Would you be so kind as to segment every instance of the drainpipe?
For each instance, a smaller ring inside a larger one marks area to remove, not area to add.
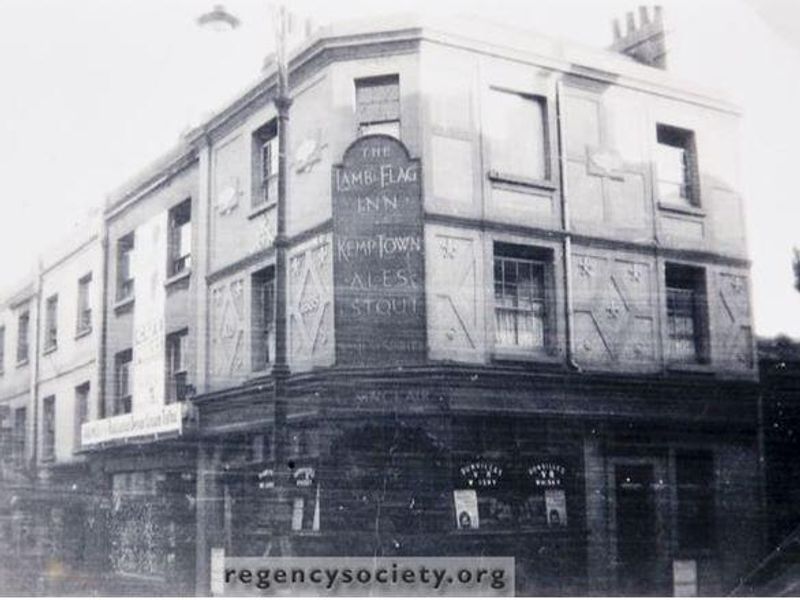
[[[559,176],[560,180],[562,227],[564,233],[563,244],[564,296],[565,314],[565,338],[566,362],[568,367],[576,372],[581,370],[574,357],[573,338],[574,327],[573,316],[572,270],[570,221],[568,195],[568,188],[566,168],[566,144],[564,136],[564,124],[565,120],[562,100],[563,90],[562,81],[556,81],[556,90],[557,134]]]
[[[98,399],[97,406],[98,410],[97,419],[105,418],[107,414],[106,379],[107,366],[106,362],[108,309],[110,302],[108,298],[109,281],[109,243],[107,222],[104,213],[100,215],[100,238],[102,258],[101,289],[102,294],[100,304],[101,309],[98,348],[96,359],[98,378]]]
[[[286,271],[288,240],[286,233],[286,212],[287,202],[289,114],[292,101],[289,90],[289,71],[286,56],[286,45],[287,16],[285,7],[282,3],[278,9],[276,27],[278,50],[277,90],[273,100],[277,113],[278,157],[278,182],[276,212],[275,261],[275,280],[276,298],[275,321],[275,356],[272,372],[274,388],[273,453],[274,458],[279,550],[280,555],[292,556],[290,527],[291,511],[288,505],[291,473],[286,459],[288,455],[287,408],[286,388],[290,372],[287,349],[286,295],[287,291],[287,276]]]
[[[38,484],[39,476],[38,453],[39,434],[38,399],[39,365],[39,341],[41,316],[41,297],[43,273],[43,264],[41,258],[38,258],[36,280],[33,302],[35,306],[35,318],[32,342],[29,347],[29,363],[31,367],[31,382],[30,386],[33,404],[32,424],[33,428],[32,459],[33,475],[34,479]]]

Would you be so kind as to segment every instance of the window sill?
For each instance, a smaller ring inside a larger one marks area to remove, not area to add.
[[[250,220],[254,219],[263,214],[276,207],[278,202],[272,201],[252,207],[250,212],[248,213],[247,218]]]
[[[666,212],[670,212],[700,217],[706,217],[706,212],[699,207],[694,206],[690,206],[660,201],[658,203],[659,209]]]
[[[132,307],[134,303],[134,296],[128,296],[128,297],[117,300],[113,307],[115,312],[120,312],[128,309]]]
[[[80,329],[76,331],[75,338],[76,340],[88,336],[92,331],[92,327],[88,327],[86,328]]]
[[[715,370],[713,366],[707,363],[670,362],[666,365],[669,372],[684,373],[707,374],[713,374],[714,370]]]
[[[58,348],[57,344],[49,346],[43,348],[42,354],[44,355],[48,355],[54,353],[57,349]]]
[[[513,362],[530,364],[535,363],[557,364],[563,359],[550,353],[546,350],[541,349],[537,350],[524,350],[506,349],[494,349],[491,354],[491,358],[493,362],[504,362],[508,363]]]
[[[449,535],[464,536],[468,536],[473,535],[477,536],[494,535],[513,535],[522,533],[535,534],[556,535],[558,534],[565,535],[581,533],[583,530],[567,526],[547,526],[521,525],[517,527],[485,528],[453,529]]]
[[[492,182],[549,191],[551,192],[557,190],[556,186],[552,181],[532,178],[504,173],[493,170],[488,171],[488,177]]]
[[[28,365],[30,359],[26,358],[25,359],[17,361],[16,366],[18,368],[23,367]]]
[[[182,271],[167,278],[164,284],[165,288],[169,288],[173,286],[182,281],[189,279],[191,275],[191,269],[186,269]]]

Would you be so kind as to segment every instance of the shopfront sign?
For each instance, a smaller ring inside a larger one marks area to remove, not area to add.
[[[421,173],[420,161],[410,158],[407,149],[398,139],[384,135],[370,135],[358,139],[346,150],[342,163],[332,168],[332,201],[334,238],[335,335],[337,364],[344,365],[408,364],[423,361],[426,354],[424,291],[424,262]]]
[[[146,436],[181,435],[186,422],[190,419],[191,405],[187,403],[175,403],[169,405],[141,408],[135,412],[87,422],[82,425],[81,432],[82,447],[89,446],[113,441]]]

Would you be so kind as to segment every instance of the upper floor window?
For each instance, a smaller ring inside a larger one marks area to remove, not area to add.
[[[713,543],[715,512],[714,508],[715,498],[714,492],[715,486],[714,461],[710,451],[683,451],[676,454],[675,460],[678,503],[678,543],[682,551],[694,551],[713,547]]]
[[[657,128],[657,141],[656,164],[658,184],[658,199],[662,202],[672,204],[695,206],[699,205],[699,192],[695,138],[693,131],[659,124]]]
[[[14,413],[13,432],[13,446],[12,450],[14,458],[19,462],[25,461],[26,450],[27,428],[27,411],[26,407],[16,408]]]
[[[124,300],[133,296],[134,290],[134,278],[133,274],[132,263],[134,248],[134,232],[131,232],[118,240],[117,245],[117,300]]]
[[[358,125],[358,135],[362,136],[370,134],[387,134],[399,139],[400,135],[400,99],[399,76],[397,74],[359,79],[355,80],[356,92],[356,114]]]
[[[167,402],[183,401],[187,398],[188,378],[187,356],[188,342],[188,329],[184,329],[180,331],[172,334],[167,337],[167,354],[168,376],[167,387]]]
[[[56,414],[55,409],[55,396],[49,396],[43,399],[42,428],[42,459],[47,460],[51,460],[55,458]]]
[[[19,315],[18,319],[17,342],[17,349],[16,356],[18,364],[23,364],[27,362],[29,357],[29,337],[30,315],[28,311],[26,310]]]
[[[550,175],[549,170],[545,99],[537,96],[493,88],[489,94],[488,120],[486,134],[490,141],[490,171],[499,175],[515,176],[535,180],[548,180]]]
[[[496,243],[494,251],[495,344],[498,349],[527,350],[544,349],[546,341],[546,299],[545,288],[547,264],[546,259],[541,250],[523,246],[501,243]]]
[[[88,381],[75,388],[75,432],[74,447],[78,450],[81,446],[81,433],[82,425],[88,421],[89,407],[90,383]]]
[[[131,375],[132,351],[129,349],[116,354],[114,363],[115,385],[114,412],[115,415],[131,413],[132,405],[132,394],[130,377]]]
[[[45,331],[44,352],[55,350],[57,346],[58,330],[58,295],[53,295],[46,300],[45,325]]]
[[[0,326],[0,374],[4,373],[5,355],[5,327]]]
[[[683,265],[666,264],[667,330],[669,347],[667,351],[669,360],[676,362],[706,362],[708,357],[708,338],[706,324],[705,291],[704,274],[702,269]]]
[[[78,299],[77,310],[76,333],[81,334],[91,331],[92,323],[91,290],[92,276],[91,273],[81,278],[78,283]]]
[[[252,343],[253,371],[263,371],[274,361],[275,341],[275,268],[271,266],[253,274],[252,279]]]
[[[187,199],[171,209],[169,213],[169,230],[170,234],[169,245],[169,264],[168,268],[169,276],[175,276],[191,268],[192,233],[191,226],[191,200]]]
[[[278,168],[278,150],[277,121],[273,120],[257,130],[253,135],[253,175],[252,179],[253,185],[251,199],[251,204],[253,208],[272,205],[277,201]]]

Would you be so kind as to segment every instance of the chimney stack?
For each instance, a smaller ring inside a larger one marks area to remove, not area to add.
[[[628,12],[626,16],[626,29],[623,35],[619,19],[613,20],[613,28],[614,40],[609,49],[628,55],[640,63],[666,70],[666,45],[662,6],[653,6],[652,16],[648,6],[640,6],[638,24],[633,12]]]

